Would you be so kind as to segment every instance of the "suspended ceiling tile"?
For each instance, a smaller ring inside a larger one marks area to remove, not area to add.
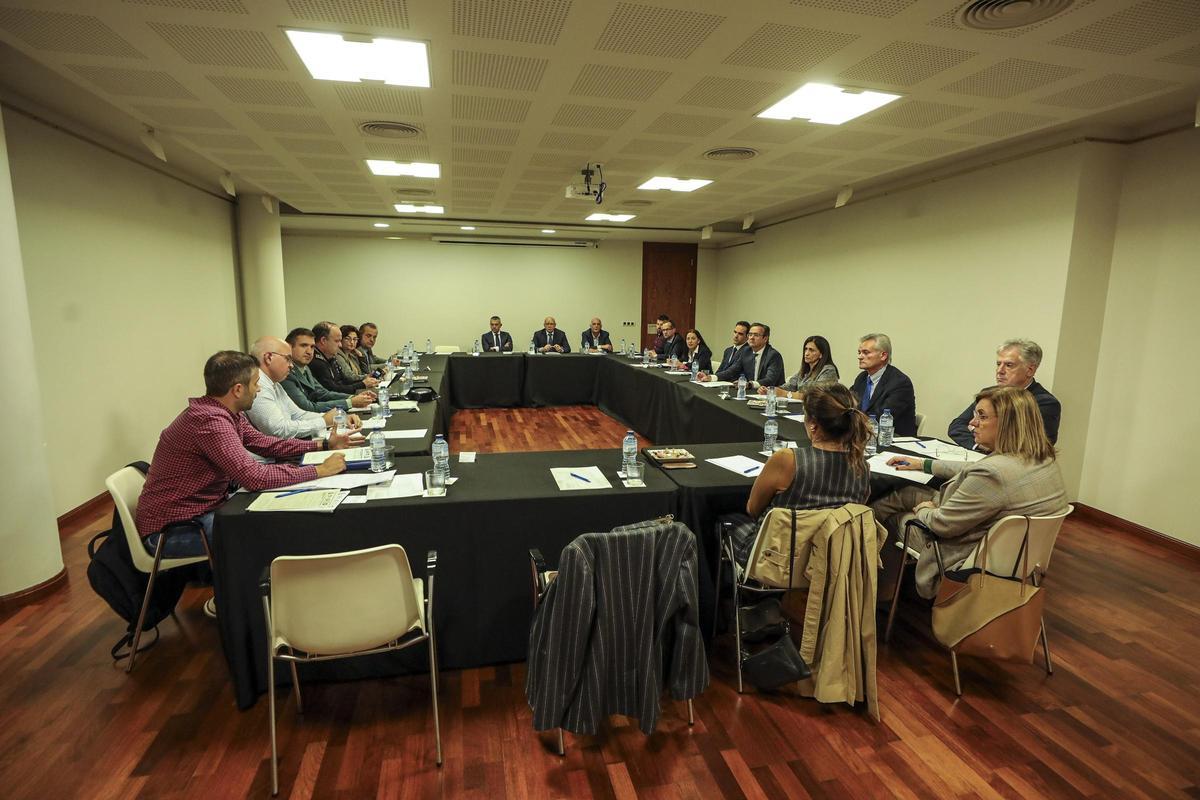
[[[596,50],[632,55],[644,55],[664,58],[687,59],[726,18],[721,16],[680,9],[621,2],[617,4],[595,45]]]

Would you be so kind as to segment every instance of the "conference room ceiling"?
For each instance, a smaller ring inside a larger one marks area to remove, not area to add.
[[[0,0],[0,41],[45,69],[5,69],[6,97],[24,97],[136,145],[142,124],[154,128],[171,162],[215,188],[223,171],[230,172],[241,191],[267,192],[305,214],[398,216],[391,204],[405,200],[444,205],[446,221],[532,222],[581,226],[595,204],[563,196],[586,162],[600,162],[609,188],[601,211],[637,214],[631,227],[691,230],[755,214],[760,223],[833,198],[841,186],[865,187],[1045,135],[1093,124],[1136,126],[1190,109],[1200,88],[1200,0],[1036,0],[1012,6],[1011,14],[1056,4],[1067,8],[1047,20],[1008,30],[970,30],[955,20],[963,0],[823,0],[624,2],[602,0],[152,0]],[[313,80],[283,32],[289,28],[411,39],[429,43],[431,89]],[[755,115],[809,81],[897,93],[902,99],[841,126],[759,119]],[[439,163],[439,179],[376,177],[363,162],[369,158]],[[714,181],[694,193],[640,191],[637,186],[655,174]],[[415,129],[408,139],[379,138],[359,131],[364,122],[402,122]],[[710,160],[703,155],[713,148],[747,148],[757,153],[750,160]]]

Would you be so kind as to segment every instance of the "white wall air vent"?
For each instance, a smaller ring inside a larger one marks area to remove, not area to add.
[[[484,245],[517,247],[521,246],[536,247],[566,247],[577,248],[598,247],[598,242],[594,240],[580,240],[510,237],[489,237],[485,236],[473,237],[458,235],[431,235],[430,240],[439,244],[462,245]]]
[[[423,131],[419,127],[407,123],[383,121],[369,121],[359,124],[359,130],[365,135],[394,139],[406,139],[417,138],[423,135]]]
[[[974,0],[965,5],[958,11],[956,18],[960,26],[967,28],[986,31],[1006,30],[1039,23],[1065,11],[1073,4],[1074,0]]]

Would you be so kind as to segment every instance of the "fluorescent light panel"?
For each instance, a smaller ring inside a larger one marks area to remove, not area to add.
[[[367,159],[365,162],[372,173],[378,176],[409,176],[421,178],[440,178],[440,165],[435,163],[414,162],[408,163],[386,160]]]
[[[552,234],[556,233],[556,229],[543,229],[542,228],[541,233],[546,234]]]
[[[678,192],[692,192],[713,182],[707,179],[683,179],[671,177],[656,176],[637,187],[641,190],[666,190]]]
[[[476,230],[476,226],[460,226],[460,229],[464,231],[472,231]]]
[[[806,119],[813,123],[837,125],[858,117],[898,99],[901,95],[868,91],[854,92],[834,85],[809,83],[756,116],[762,118],[788,120],[793,119]]]
[[[586,217],[586,221],[598,221],[625,222],[634,219],[636,215],[630,214],[610,214],[597,212]]]
[[[444,207],[440,205],[418,205],[407,203],[396,203],[393,208],[400,213],[413,213],[444,214]]]
[[[388,228],[391,226],[387,223],[373,223],[374,228]]]
[[[360,82],[364,80],[381,81],[387,84],[402,86],[430,87],[428,48],[424,42],[379,38],[364,42],[346,40],[342,34],[322,32],[287,30],[287,35],[296,51],[314,79],[350,82]]]

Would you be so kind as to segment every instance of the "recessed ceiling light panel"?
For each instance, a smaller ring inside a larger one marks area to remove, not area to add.
[[[556,233],[556,229],[543,229],[542,228],[541,233],[546,234],[552,234]]]
[[[656,176],[636,187],[641,190],[666,190],[678,192],[691,192],[708,185],[713,181],[706,179],[683,179],[671,177]]]
[[[425,87],[431,86],[427,45],[422,42],[383,38],[376,38],[366,41],[351,41],[336,33],[290,30],[285,33],[314,79],[349,82],[380,81],[390,85]]]
[[[385,223],[377,222],[372,225],[376,228],[388,228],[391,226],[387,223]]]
[[[398,203],[394,205],[395,210],[400,213],[413,213],[444,214],[444,207],[440,205],[420,205],[405,203]]]
[[[622,222],[626,222],[635,218],[635,215],[629,214],[611,214],[598,212],[585,217],[586,221],[599,221]]]
[[[423,178],[440,178],[440,166],[435,163],[414,162],[406,163],[388,160],[367,159],[365,163],[374,175],[385,176],[409,176]]]
[[[795,119],[806,119],[813,123],[838,125],[860,116],[898,99],[901,95],[868,91],[854,92],[830,84],[809,83],[756,116],[762,118],[788,120]]]

